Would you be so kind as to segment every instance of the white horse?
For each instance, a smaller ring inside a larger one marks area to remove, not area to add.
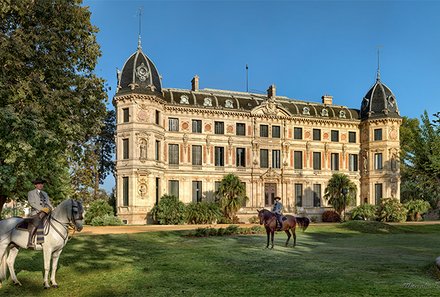
[[[59,204],[48,217],[48,224],[45,228],[44,242],[40,245],[37,245],[37,250],[43,250],[44,260],[44,289],[50,288],[48,277],[51,268],[51,276],[50,280],[53,287],[58,288],[55,278],[59,257],[68,240],[68,228],[70,227],[77,231],[81,231],[83,227],[83,208],[81,202],[72,199],[68,199]],[[7,267],[8,267],[12,281],[17,285],[21,285],[16,276],[14,268],[15,260],[20,248],[27,249],[28,237],[28,231],[16,228],[17,225],[24,221],[24,219],[15,217],[0,221],[0,283],[6,279]],[[50,265],[52,259],[52,267]]]

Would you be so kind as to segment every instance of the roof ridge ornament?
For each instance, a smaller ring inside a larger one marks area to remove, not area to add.
[[[380,82],[380,50],[378,47],[377,52],[377,74],[376,81],[379,82]]]
[[[142,23],[141,25],[142,17],[142,7],[140,7],[139,10],[138,16],[139,18],[138,38],[138,43],[137,50],[141,50],[142,49],[141,42],[141,27]]]

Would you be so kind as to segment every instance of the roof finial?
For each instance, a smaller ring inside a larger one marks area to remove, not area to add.
[[[142,12],[142,7],[140,7],[139,10],[139,15],[138,13],[139,19],[138,38],[138,49],[139,51],[142,47],[141,46],[141,28]]]
[[[376,80],[379,81],[380,81],[380,47],[378,47],[377,52],[377,76]]]

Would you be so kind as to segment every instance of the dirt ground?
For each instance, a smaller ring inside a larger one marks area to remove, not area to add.
[[[187,230],[191,230],[199,228],[209,227],[218,228],[226,228],[230,224],[210,224],[206,225],[134,225],[112,226],[84,226],[84,229],[80,232],[76,232],[74,236],[82,235],[117,234],[134,233],[151,232],[164,231]],[[252,227],[252,224],[240,224],[241,227]]]

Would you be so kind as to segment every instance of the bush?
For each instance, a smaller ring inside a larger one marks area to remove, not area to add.
[[[91,224],[93,226],[116,226],[123,225],[122,221],[117,217],[111,214],[106,214],[106,215],[95,217],[92,219]]]
[[[108,203],[108,202],[102,199],[101,199],[91,202],[86,212],[85,213],[85,224],[91,224],[93,219],[99,217],[103,217],[106,215],[113,215],[113,209]]]
[[[217,222],[222,215],[219,205],[217,203],[204,201],[202,202],[192,202],[186,206],[186,222],[190,224],[209,224]]]
[[[354,208],[351,212],[351,218],[354,220],[375,220],[376,218],[377,207],[374,205],[368,204],[364,204]]]
[[[1,219],[3,219],[10,218],[15,216],[20,217],[24,217],[25,215],[25,213],[23,207],[19,206],[18,206],[14,209],[15,208],[5,207],[3,208],[1,214]]]
[[[377,215],[379,221],[384,222],[402,222],[406,221],[407,212],[408,212],[404,205],[400,203],[397,199],[393,198],[382,198],[378,207]]]
[[[257,216],[252,216],[249,220],[248,219],[249,223],[254,224],[259,224],[260,222],[259,217]]]
[[[422,215],[428,211],[431,207],[429,202],[419,199],[415,200],[411,200],[405,203],[404,205],[405,207],[408,211],[408,216],[411,221],[418,221],[422,219]]]
[[[161,197],[161,198],[158,204],[155,205],[152,210],[152,216],[155,221],[159,224],[164,225],[170,225],[183,224],[185,221],[185,206],[183,202],[179,201],[179,199],[172,195],[165,195]]]
[[[341,221],[341,217],[340,216],[336,211],[332,211],[328,210],[329,211],[324,211],[322,215],[322,222],[339,222]]]

